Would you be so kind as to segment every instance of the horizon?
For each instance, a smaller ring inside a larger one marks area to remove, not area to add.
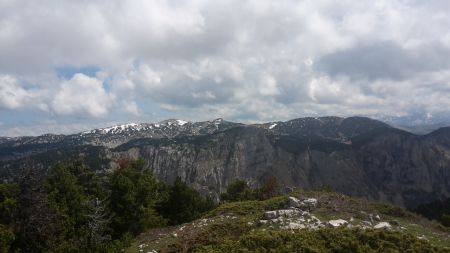
[[[247,125],[269,124],[271,123],[286,122],[299,119],[306,119],[310,118],[315,119],[328,118],[332,118],[334,117],[343,119],[352,118],[366,118],[377,121],[382,122],[392,127],[412,133],[418,135],[422,135],[430,133],[444,127],[450,127],[450,123],[442,122],[430,124],[409,125],[400,125],[384,120],[362,115],[341,116],[331,115],[324,115],[322,116],[311,116],[299,117],[282,120],[250,122],[232,121],[221,117],[207,120],[200,120],[200,121],[171,118],[158,121],[150,122],[149,121],[143,122],[125,122],[113,123],[87,129],[72,131],[74,132],[44,132],[40,134],[32,135],[18,135],[14,136],[0,135],[1,138],[35,137],[43,136],[48,135],[74,135],[78,134],[87,133],[94,130],[99,130],[111,128],[121,126],[134,125],[153,124],[153,125],[162,123],[166,121],[182,121],[188,123],[211,122],[218,120],[222,120],[227,122],[236,123]],[[431,127],[429,129],[421,132],[419,131],[415,132],[413,127],[420,127],[425,126]]]

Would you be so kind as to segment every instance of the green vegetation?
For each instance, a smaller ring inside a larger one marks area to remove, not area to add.
[[[131,161],[127,167],[114,172],[110,178],[110,187],[111,191],[110,200],[110,209],[115,214],[111,221],[111,225],[117,237],[118,235],[128,233],[136,235],[148,228],[165,225],[165,221],[156,211],[156,204],[159,193],[158,192],[157,183],[151,172],[143,169],[143,161]]]
[[[254,200],[258,199],[258,195],[257,191],[254,190],[249,187],[246,181],[242,180],[236,180],[235,182],[231,183],[228,185],[225,193],[221,194],[221,201],[228,202],[242,201],[249,200]]]
[[[193,220],[200,217],[204,213],[214,208],[215,205],[212,199],[208,198],[205,200],[201,197],[199,193],[182,181],[180,177],[177,177],[172,187],[167,191],[168,195],[165,201],[161,203],[159,210],[160,210],[164,217],[168,219],[170,225],[174,225],[179,224]]]
[[[201,246],[193,250],[195,252],[225,252],[229,253],[238,252],[319,252],[401,252],[445,252],[444,250],[434,247],[424,240],[420,240],[409,234],[404,234],[399,232],[387,231],[348,229],[332,229],[328,228],[317,230],[305,230],[300,232],[294,233],[286,231],[271,231],[267,232],[263,231],[253,232],[243,235],[237,240],[224,240],[216,244],[205,246]]]
[[[440,201],[435,201],[428,204],[424,204],[419,206],[415,211],[428,218],[432,220],[435,220],[440,222],[445,226],[450,227],[450,198]]]
[[[90,169],[80,162],[58,165],[43,175],[30,168],[23,170],[13,184],[0,184],[0,252],[120,252],[125,249],[129,252],[148,252],[154,250],[161,252],[450,252],[449,229],[413,214],[401,208],[383,204],[374,204],[364,200],[353,198],[325,189],[319,192],[295,192],[288,195],[279,195],[277,179],[269,176],[260,188],[251,189],[245,181],[232,182],[222,196],[224,202],[217,207],[211,199],[203,197],[178,177],[171,185],[157,181],[149,170],[144,169],[144,162],[124,159],[119,161],[120,168],[108,174],[102,174]],[[320,220],[343,219],[349,221],[350,227],[334,229],[329,228],[311,229],[285,229],[281,223],[272,223],[264,219],[264,212],[287,208],[290,195],[300,199],[315,198],[319,204],[310,214]],[[361,228],[358,224],[371,221],[376,225],[375,217],[392,225],[392,230],[377,230],[372,227]]]
[[[54,168],[44,177],[38,174],[33,168],[24,169],[14,184],[0,184],[0,252],[118,252],[129,244],[133,238],[147,229],[179,224],[198,218],[204,213],[215,207],[212,201],[201,198],[198,192],[191,188],[179,178],[171,185],[156,181],[150,171],[144,169],[142,161],[127,161],[119,162],[121,168],[108,175],[97,174],[78,161],[67,165],[59,165]]]
[[[224,203],[197,220],[174,227],[152,229],[138,236],[126,252],[150,252],[154,249],[158,252],[450,252],[449,230],[444,229],[436,224],[421,218],[403,209],[383,204],[374,204],[362,199],[352,198],[339,193],[323,192],[297,192],[264,200],[254,200]],[[354,227],[340,228],[302,229],[295,230],[284,229],[279,225],[272,223],[261,222],[266,211],[286,209],[289,195],[299,198],[317,198],[319,206],[310,213],[324,221],[335,219],[345,219]],[[389,222],[392,226],[391,230],[368,228],[363,229],[354,225],[370,220],[376,216],[380,216],[383,221]]]
[[[221,194],[221,202],[231,202],[253,200],[263,200],[271,198],[280,194],[279,188],[279,184],[277,178],[272,176],[268,176],[265,181],[261,188],[251,189],[245,180],[237,180],[233,182],[228,185],[225,193]]]

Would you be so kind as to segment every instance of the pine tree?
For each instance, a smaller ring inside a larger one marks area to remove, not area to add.
[[[236,180],[235,182],[231,183],[227,186],[226,192],[221,195],[221,200],[224,201],[230,201],[228,202],[237,201],[253,200],[257,199],[257,192],[249,187],[246,181],[242,180]]]
[[[155,207],[157,202],[158,192],[157,182],[150,171],[143,169],[143,161],[139,160],[130,162],[127,168],[120,169],[114,172],[110,179],[110,188],[111,192],[110,207],[114,215],[112,222],[112,226],[115,232],[116,238],[125,233],[129,232],[133,234],[137,234],[148,228],[160,226],[164,224],[163,220],[156,212]]]
[[[200,217],[201,214],[207,211],[212,209],[215,205],[213,201],[209,199],[204,200],[196,190],[190,187],[178,177],[177,177],[173,185],[170,189],[169,197],[166,202],[163,206],[162,212],[165,217],[169,219],[170,224],[178,224],[190,221]]]

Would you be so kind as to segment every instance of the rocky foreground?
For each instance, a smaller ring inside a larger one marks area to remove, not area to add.
[[[372,228],[377,229],[391,229],[392,225],[386,221],[381,221],[380,215],[377,215],[362,213],[367,215],[369,219],[356,222],[352,216],[348,221],[344,219],[334,219],[326,221],[322,221],[310,212],[317,207],[318,203],[317,198],[308,198],[301,201],[295,197],[289,197],[288,209],[283,209],[264,212],[264,219],[258,221],[261,224],[274,224],[278,225],[280,229],[289,230],[294,230],[307,228],[308,229],[318,229],[327,227],[334,228],[340,227],[355,228],[368,229]]]
[[[279,197],[264,201],[249,201],[224,204],[208,214],[202,219],[174,227],[151,230],[141,235],[138,239],[126,252],[252,252],[258,249],[262,252],[327,252],[412,252],[450,252],[450,231],[442,226],[424,219],[397,207],[369,202],[334,193],[303,192]]]

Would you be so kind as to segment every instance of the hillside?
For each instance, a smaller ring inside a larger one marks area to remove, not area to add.
[[[224,204],[207,214],[201,219],[173,227],[150,230],[140,235],[126,252],[254,252],[410,252],[450,252],[450,231],[440,226],[397,207],[383,204],[373,203],[360,199],[353,198],[337,193],[315,192],[298,192],[285,196],[277,197],[263,201],[255,201],[237,202]]]

